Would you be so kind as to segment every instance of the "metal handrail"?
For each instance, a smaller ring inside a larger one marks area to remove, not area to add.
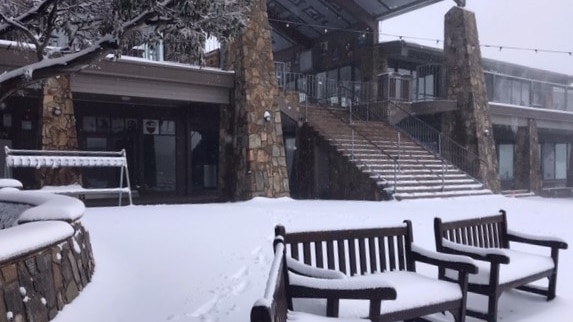
[[[487,161],[483,160],[479,156],[449,137],[442,133],[414,115],[410,113],[394,102],[388,101],[389,105],[408,116],[402,121],[397,123],[395,126],[403,130],[427,149],[432,152],[441,159],[448,161],[474,178],[479,178],[479,164],[483,163],[487,165]]]
[[[362,134],[357,130],[355,125],[351,123],[346,124],[351,128],[352,132],[352,148],[351,153],[354,158],[354,141],[355,133],[357,133],[361,138],[365,140],[376,148],[393,162],[394,168],[393,176],[394,176],[393,193],[395,193],[398,185],[397,180],[397,175],[400,171],[400,167],[399,160],[388,153],[381,147],[373,141],[368,137]],[[330,109],[326,108],[327,111],[334,117],[346,123],[346,120],[340,118],[340,116],[333,113]],[[313,122],[313,126],[319,129],[321,128]],[[377,176],[380,178],[380,175]]]

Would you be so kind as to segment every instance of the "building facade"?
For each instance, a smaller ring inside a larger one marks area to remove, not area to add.
[[[319,105],[356,113],[362,108],[390,101],[408,111],[395,124],[411,118],[419,119],[441,132],[447,132],[482,158],[496,157],[474,175],[492,190],[525,190],[540,193],[565,194],[573,187],[573,77],[476,57],[482,68],[474,77],[483,77],[483,95],[487,108],[473,119],[475,129],[455,132],[450,126],[453,115],[463,114],[459,99],[451,95],[454,76],[448,73],[448,51],[399,41],[377,43],[378,21],[429,5],[438,1],[402,1],[399,6],[383,0],[368,5],[358,1],[316,0],[308,1],[269,0],[257,1],[251,12],[253,24],[237,42],[208,56],[209,68],[158,61],[162,56],[143,47],[118,61],[105,60],[71,77],[79,149],[85,150],[127,150],[132,185],[143,202],[166,201],[241,200],[257,196],[319,198],[381,199],[378,191],[361,195],[337,194],[341,185],[353,186],[355,191],[369,190],[373,185],[352,170],[328,171],[329,165],[345,169],[343,156],[313,143],[317,134],[303,128],[308,106]],[[13,148],[36,149],[41,147],[41,123],[42,89],[36,85],[17,93],[1,104],[0,142]],[[96,187],[114,184],[118,176],[100,169],[84,172],[84,185]],[[24,56],[2,46],[0,70],[8,70],[27,63]],[[38,188],[34,170],[21,170],[14,173],[29,188]],[[301,158],[302,147],[312,145],[312,158]],[[348,171],[352,176],[339,175],[341,171]]]

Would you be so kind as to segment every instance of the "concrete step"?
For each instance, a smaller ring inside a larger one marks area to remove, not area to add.
[[[458,191],[436,192],[422,192],[402,193],[398,193],[394,194],[394,198],[397,200],[420,199],[423,198],[446,198],[467,196],[488,195],[492,194],[491,190],[485,189],[478,190],[468,190]]]

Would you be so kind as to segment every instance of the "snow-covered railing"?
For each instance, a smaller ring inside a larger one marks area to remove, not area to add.
[[[98,194],[115,193],[119,194],[119,206],[121,204],[123,193],[128,195],[129,203],[132,204],[132,198],[128,167],[125,150],[117,151],[67,151],[45,150],[28,150],[12,149],[5,147],[6,162],[5,163],[7,176],[11,176],[11,169],[20,167],[37,168],[35,169],[46,168],[77,167],[77,168],[92,167],[113,167],[120,168],[120,173],[119,186],[110,188],[85,188],[78,185],[74,185],[55,187],[51,187],[45,190],[54,193],[81,196],[79,195]]]

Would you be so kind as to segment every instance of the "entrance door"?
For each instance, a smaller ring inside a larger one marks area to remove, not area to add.
[[[188,150],[190,154],[189,158],[190,162],[190,191],[198,191],[214,189],[218,188],[218,160],[219,136],[217,131],[199,131],[193,130],[189,132],[189,146]]]
[[[176,190],[176,150],[175,121],[143,119],[143,151],[144,163],[143,161],[145,190],[164,192],[171,192]]]

